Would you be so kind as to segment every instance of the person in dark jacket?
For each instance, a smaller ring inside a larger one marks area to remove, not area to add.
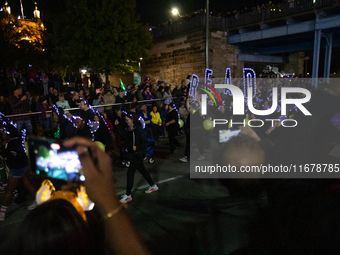
[[[59,138],[63,140],[68,139],[69,139],[75,136],[76,130],[75,126],[74,125],[64,114],[64,112],[62,108],[58,108],[54,106],[52,110],[53,117],[53,121],[59,124],[58,125],[56,132],[54,132],[55,136],[55,138]]]
[[[38,105],[38,109],[41,113],[41,116],[40,114],[39,119],[40,125],[44,126],[45,132],[47,134],[49,134],[50,128],[51,118],[50,109],[53,107],[49,105],[46,97],[42,97],[41,99],[40,97],[40,102]]]
[[[14,191],[22,180],[24,181],[24,184],[28,191],[33,195],[35,195],[35,191],[33,186],[29,182],[25,175],[28,171],[28,158],[26,154],[26,150],[23,144],[24,140],[23,140],[21,131],[18,131],[16,127],[10,123],[6,123],[3,127],[5,139],[5,144],[1,151],[2,156],[6,159],[6,163],[10,170],[6,192],[0,211],[0,221],[4,221],[6,212],[9,205],[12,199]]]
[[[94,121],[94,115],[95,115],[94,111],[87,101],[85,100],[81,100],[80,103],[79,108],[81,109],[81,113],[80,116],[84,119],[86,124],[88,124],[90,120],[90,122]]]
[[[176,105],[177,108],[179,108],[180,104],[183,99],[183,95],[184,95],[182,90],[181,89],[181,85],[182,84],[178,83],[176,84],[176,88],[174,88],[172,92],[172,96],[175,98],[174,101]]]
[[[93,137],[90,128],[85,122],[82,118],[78,117],[77,116],[76,122],[75,122],[77,127],[76,132],[76,136],[83,137],[91,139],[93,139]]]
[[[98,123],[99,125],[95,132],[94,133],[94,141],[98,141],[102,143],[102,144],[106,146],[106,145],[111,144],[110,135],[108,127],[105,121],[102,116],[98,113],[97,112],[94,116],[94,122]]]
[[[182,145],[177,141],[176,137],[178,133],[178,127],[179,129],[178,120],[178,113],[176,109],[175,108],[174,103],[170,103],[172,104],[169,104],[169,112],[166,117],[165,123],[166,129],[168,133],[170,148],[170,154],[172,154],[175,150],[177,147],[178,149],[182,148]]]
[[[151,186],[144,193],[150,193],[158,190],[158,186],[154,182],[144,166],[143,159],[145,155],[147,144],[147,139],[145,130],[143,128],[139,119],[139,116],[134,113],[132,114],[126,114],[125,119],[128,125],[128,130],[123,130],[119,128],[119,121],[116,119],[115,124],[119,131],[126,140],[126,145],[128,152],[128,156],[130,163],[127,174],[127,185],[126,194],[123,195],[120,201],[122,203],[126,203],[132,200],[131,192],[133,185],[134,179],[134,175],[137,169],[148,183]]]

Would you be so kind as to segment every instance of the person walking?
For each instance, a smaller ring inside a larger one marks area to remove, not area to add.
[[[150,175],[147,171],[144,165],[143,161],[146,151],[147,143],[147,139],[146,134],[139,120],[139,116],[134,113],[132,114],[126,114],[125,119],[128,126],[128,130],[122,130],[119,125],[119,121],[116,119],[115,124],[119,132],[125,139],[126,144],[128,152],[128,158],[130,162],[130,165],[127,172],[127,186],[126,193],[122,197],[120,201],[122,203],[126,203],[131,201],[132,199],[131,193],[134,181],[134,175],[137,169],[148,183],[151,186],[144,193],[149,193],[159,190],[158,186],[154,182]]]
[[[26,175],[28,171],[28,159],[23,143],[22,132],[17,129],[14,125],[5,122],[3,125],[4,137],[4,145],[1,149],[1,154],[6,160],[7,165],[10,170],[6,192],[0,211],[0,221],[4,221],[7,209],[10,204],[13,197],[13,193],[22,180],[24,185],[31,195],[35,195],[35,189],[30,183]],[[37,204],[34,203],[28,207],[28,211],[34,209]]]
[[[178,114],[177,109],[176,111],[173,101],[170,105],[169,103],[169,112],[166,117],[165,123],[166,129],[168,133],[170,148],[170,154],[172,154],[175,150],[176,148],[181,149],[183,146],[177,141],[176,137],[178,133],[178,127],[179,129],[178,120]]]

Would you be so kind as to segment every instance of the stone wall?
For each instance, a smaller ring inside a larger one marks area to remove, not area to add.
[[[186,33],[179,34],[175,34],[155,40],[152,48],[150,52],[150,58],[142,63],[142,81],[149,76],[152,82],[163,81],[173,85],[179,83],[189,75],[196,74],[202,83],[204,81],[205,69],[205,30],[201,28]],[[214,72],[212,77],[219,78],[224,78],[226,67],[231,68],[232,78],[242,78],[243,74],[243,70],[245,63],[241,61],[237,61],[237,56],[239,51],[237,46],[227,45],[227,32],[212,30],[209,36],[209,67]],[[304,52],[297,52],[295,53],[290,53],[287,58],[287,63],[279,65],[282,72],[300,74],[304,72]],[[265,66],[273,63],[257,63],[262,68],[258,69],[262,71]],[[250,66],[255,63],[247,62],[245,66]]]
[[[150,58],[142,63],[142,81],[146,77],[150,77],[151,81],[155,82],[159,80],[165,81],[169,84],[179,83],[189,75],[194,73],[199,76],[201,81],[203,81],[205,72],[205,29],[198,29],[184,34],[174,35],[170,38],[157,39],[154,44],[150,52]],[[224,77],[226,68],[230,67],[234,77],[242,74],[243,62],[237,62],[238,49],[235,46],[227,45],[226,38],[226,33],[221,31],[211,31],[209,39],[209,68],[214,71],[213,77]]]
[[[122,80],[124,85],[133,84],[134,80],[133,79],[133,73],[129,74],[115,73],[117,74],[109,75],[109,79],[110,83],[112,86],[120,88],[121,87],[120,83],[120,79]]]
[[[226,39],[227,33],[222,31],[211,32],[209,43],[209,68],[213,70],[213,77],[220,78],[224,78],[225,74],[226,68],[231,68],[232,77],[237,78],[242,77],[244,62],[240,61],[237,61],[237,56],[239,52],[238,48],[232,45],[228,45]]]

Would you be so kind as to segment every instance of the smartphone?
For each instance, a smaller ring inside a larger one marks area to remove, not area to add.
[[[62,145],[61,141],[50,139],[30,138],[28,142],[30,162],[31,162],[31,168],[32,172],[38,175],[43,177],[60,179],[68,181],[76,182],[80,182],[85,181],[85,177],[82,171],[81,163],[75,146],[73,147],[66,147]]]
[[[219,142],[222,143],[228,142],[231,138],[237,136],[242,131],[239,129],[235,130],[219,130]]]
[[[96,94],[101,93],[101,89],[96,88],[98,89],[96,89]]]

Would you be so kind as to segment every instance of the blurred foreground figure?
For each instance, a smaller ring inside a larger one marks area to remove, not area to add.
[[[124,208],[115,195],[115,190],[112,175],[111,160],[110,156],[101,150],[95,143],[88,139],[80,137],[76,137],[64,142],[64,146],[77,146],[77,148],[83,171],[86,179],[85,184],[87,195],[95,204],[101,219],[97,220],[90,217],[85,221],[74,204],[64,199],[60,199],[50,200],[40,205],[34,210],[28,216],[23,223],[19,245],[19,254],[31,255],[56,254],[70,255],[105,254],[105,247],[104,242],[108,244],[112,254],[134,255],[137,254],[150,254],[145,246]],[[106,241],[102,237],[101,227],[104,229]]]

